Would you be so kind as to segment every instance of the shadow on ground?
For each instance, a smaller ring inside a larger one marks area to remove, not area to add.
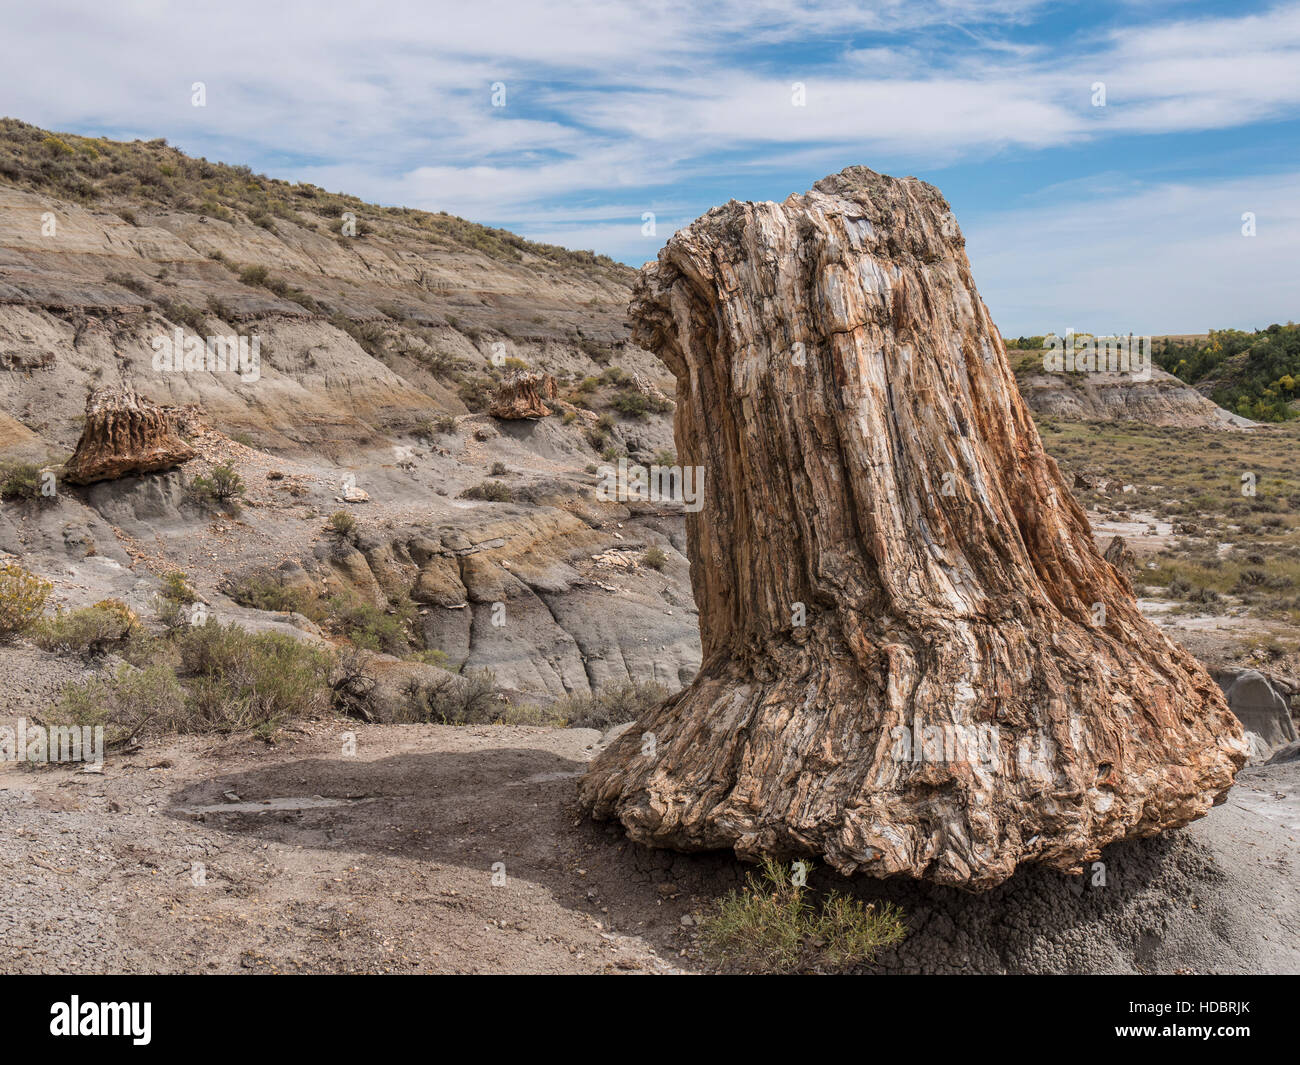
[[[691,929],[680,920],[743,881],[749,868],[727,854],[681,855],[630,844],[617,826],[595,824],[579,812],[574,784],[585,763],[543,750],[495,747],[488,750],[399,754],[376,760],[306,759],[215,777],[173,793],[173,816],[201,819],[214,828],[293,846],[362,852],[462,867],[482,874],[485,894],[494,863],[502,862],[508,875],[542,886],[560,905],[597,916],[610,931],[640,936],[683,965],[696,968]],[[1083,878],[1032,867],[990,893],[976,895],[936,886],[842,878],[827,869],[815,870],[811,883],[899,904],[907,915],[909,938],[868,970],[895,973],[1004,972],[1023,973],[1177,971],[1181,963],[1166,941],[1187,920],[1209,923],[1197,933],[1228,941],[1236,934],[1232,923],[1206,904],[1224,881],[1207,848],[1180,831],[1165,837],[1113,845]],[[247,805],[277,798],[334,799],[335,805],[247,812]],[[239,796],[238,812],[222,812],[229,792]]]

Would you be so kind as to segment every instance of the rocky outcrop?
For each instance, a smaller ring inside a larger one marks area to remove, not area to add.
[[[557,387],[554,377],[550,374],[525,371],[516,371],[506,378],[493,393],[488,410],[489,415],[505,420],[534,419],[548,417],[552,412],[543,401],[556,399]]]
[[[1284,683],[1255,670],[1226,669],[1217,671],[1214,676],[1225,694],[1229,707],[1247,732],[1257,735],[1268,750],[1293,742],[1298,738],[1289,708],[1289,692]]]
[[[517,239],[500,244],[484,229],[445,216],[335,201],[338,211],[323,209],[324,193],[255,178],[281,207],[271,228],[249,220],[235,195],[217,212],[188,197],[171,201],[101,186],[91,200],[65,201],[56,188],[24,188],[0,174],[0,370],[0,410],[36,435],[36,441],[12,440],[0,418],[0,459],[43,462],[75,445],[86,391],[111,381],[126,381],[156,404],[198,403],[212,427],[233,436],[249,435],[261,447],[343,461],[370,444],[382,447],[440,416],[475,412],[501,358],[582,379],[613,365],[657,379],[664,371],[651,355],[626,343],[625,312],[633,270],[587,253],[564,254]],[[155,344],[180,328],[188,335],[261,338],[260,378],[254,383],[233,372],[157,372]],[[200,164],[167,147],[150,164],[189,173]],[[356,212],[360,231],[355,238],[336,233],[342,211]],[[205,162],[224,176],[212,180],[244,188],[251,176]],[[58,217],[58,241],[41,236],[41,217],[51,211]]]
[[[1129,590],[1095,547],[1086,516],[1043,446],[1011,372],[1002,342],[979,296],[949,207],[933,186],[853,167],[782,203],[728,203],[677,233],[641,276],[631,308],[635,339],[659,354],[676,376],[678,462],[703,467],[705,505],[687,517],[689,551],[704,654],[699,677],[600,754],[581,783],[581,798],[598,818],[618,818],[638,842],[687,850],[732,848],[742,857],[816,855],[844,873],[899,874],[982,890],[1029,862],[1075,872],[1110,842],[1186,824],[1223,799],[1248,749],[1218,687],[1193,658],[1141,616]]]
[[[1018,385],[1030,408],[1037,413],[1073,421],[1138,423],[1150,426],[1221,429],[1251,428],[1258,424],[1217,406],[1197,389],[1153,365],[1146,380],[1135,379],[1131,374],[1112,372],[1066,373],[1028,372],[1019,374]]]
[[[179,436],[176,417],[169,411],[148,402],[129,390],[106,388],[95,391],[87,398],[85,424],[75,451],[65,468],[65,479],[75,485],[167,470],[196,457],[197,452]]]

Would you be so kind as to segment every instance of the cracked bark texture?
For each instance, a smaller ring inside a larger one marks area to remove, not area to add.
[[[1127,582],[1096,549],[1088,522],[1043,446],[1010,371],[1001,339],[977,293],[958,228],[940,192],[926,183],[853,167],[782,203],[727,203],[676,234],[641,275],[631,306],[635,340],[659,354],[677,376],[677,461],[705,468],[705,508],[686,519],[704,659],[694,683],[639,721],[596,759],[579,787],[582,800],[598,819],[618,818],[634,840],[665,848],[819,857],[845,874],[904,875],[975,889],[991,888],[1028,862],[1074,872],[1112,841],[1183,826],[1223,799],[1248,750],[1218,687],[1197,662],[1139,614]]]

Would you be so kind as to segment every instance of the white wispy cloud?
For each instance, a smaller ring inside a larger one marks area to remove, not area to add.
[[[699,184],[720,189],[734,175],[740,197],[765,174],[809,183],[832,168],[887,159],[918,173],[1010,150],[1029,153],[1117,136],[1196,132],[1300,115],[1300,2],[1285,2],[1256,14],[1187,18],[1133,6],[1144,20],[1051,42],[1017,32],[1052,8],[1039,0],[971,0],[792,3],[787,0],[654,0],[626,4],[600,0],[476,0],[475,4],[386,0],[367,5],[231,0],[216,6],[142,0],[109,6],[94,0],[52,0],[6,13],[6,63],[0,67],[0,111],[47,127],[170,139],[185,149],[388,203],[402,203],[517,226],[529,236],[589,247],[638,262],[648,254],[639,230],[642,210],[657,212],[660,237],[712,204],[685,194]],[[207,85],[208,107],[190,107],[190,85]],[[507,107],[491,107],[490,85],[506,83]],[[1107,107],[1091,106],[1092,83],[1107,83]],[[806,106],[792,106],[794,82],[806,86]]]
[[[1132,332],[1143,335],[1205,331],[1211,328],[1251,328],[1296,316],[1296,277],[1300,275],[1300,172],[1200,183],[1170,183],[1115,195],[1103,185],[1092,195],[1080,185],[1074,195],[1052,205],[994,213],[963,223],[968,252],[981,294],[1000,326],[1012,336],[1071,328],[1109,334]],[[1254,214],[1256,236],[1243,236],[1242,214]]]

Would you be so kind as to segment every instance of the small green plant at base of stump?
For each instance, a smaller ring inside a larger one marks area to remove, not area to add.
[[[879,951],[901,942],[907,933],[902,912],[891,903],[866,903],[833,890],[814,902],[805,881],[813,863],[804,862],[803,876],[797,875],[798,862],[791,868],[771,857],[764,858],[760,875],[748,874],[746,886],[723,897],[702,920],[703,943],[710,956],[726,966],[754,972],[795,972],[816,969],[837,969],[870,963]]]

